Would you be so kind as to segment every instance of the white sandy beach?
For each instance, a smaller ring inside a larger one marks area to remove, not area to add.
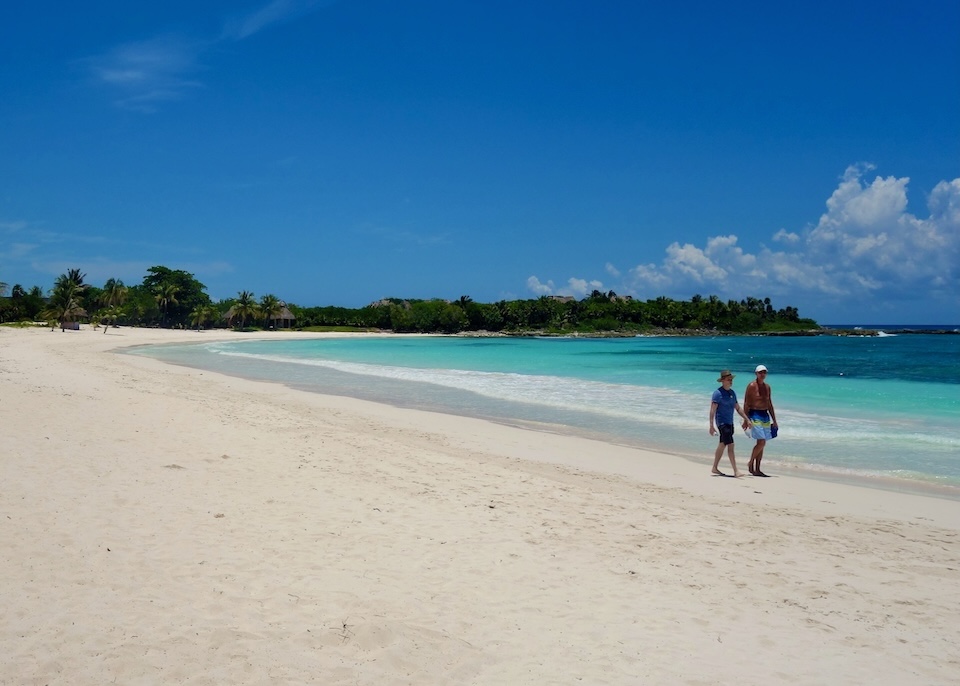
[[[109,352],[116,347],[159,342],[198,341],[244,334],[85,328],[78,332],[0,329],[0,398],[3,404],[3,446],[0,455],[0,599],[0,683],[7,684],[781,684],[957,684],[960,678],[960,502],[781,475],[770,479],[709,477],[713,440],[706,437],[702,464],[672,456],[484,422],[296,391]]]

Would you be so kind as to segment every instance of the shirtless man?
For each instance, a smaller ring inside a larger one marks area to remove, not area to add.
[[[761,462],[766,441],[776,436],[777,422],[770,387],[766,382],[767,369],[763,364],[756,366],[756,380],[748,384],[745,393],[743,408],[746,413],[751,425],[750,436],[756,440],[748,466],[751,475],[764,477],[768,476],[761,471]]]

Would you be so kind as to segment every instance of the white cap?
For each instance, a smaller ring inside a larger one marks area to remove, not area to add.
[[[755,372],[756,373],[758,373],[762,371],[767,371],[767,367],[761,364],[756,367]]]

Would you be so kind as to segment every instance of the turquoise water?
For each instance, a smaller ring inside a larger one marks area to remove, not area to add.
[[[562,431],[703,458],[711,456],[716,443],[707,433],[709,400],[720,370],[729,367],[737,376],[733,387],[741,399],[757,363],[767,365],[781,434],[767,446],[764,465],[768,472],[785,465],[813,473],[893,478],[960,488],[960,335],[905,334],[874,337],[727,337],[705,338],[647,337],[609,339],[399,336],[232,342],[140,348],[133,351],[174,363],[287,384],[306,390],[515,423],[542,422]],[[751,442],[740,433],[737,442],[739,456],[746,459]]]

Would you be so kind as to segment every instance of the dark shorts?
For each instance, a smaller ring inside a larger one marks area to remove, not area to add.
[[[734,436],[735,428],[733,424],[723,424],[718,426],[720,443],[727,445],[734,443]]]

